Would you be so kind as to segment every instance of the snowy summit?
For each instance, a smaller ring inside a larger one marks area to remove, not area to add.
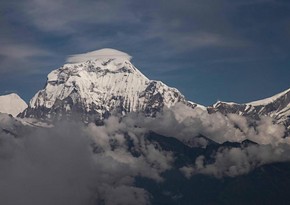
[[[73,55],[67,59],[68,63],[55,70],[48,74],[47,81],[45,88],[41,90],[31,99],[29,107],[22,113],[22,117],[35,117],[43,119],[60,119],[64,117],[69,117],[75,113],[81,113],[83,119],[88,122],[97,119],[102,119],[113,113],[125,114],[129,112],[143,112],[149,116],[153,116],[165,107],[169,108],[179,102],[189,105],[194,108],[197,104],[186,101],[184,97],[177,89],[169,87],[160,81],[150,80],[144,75],[130,62],[131,56],[123,52],[106,48],[84,54]]]
[[[11,93],[11,94],[0,96],[0,113],[5,113],[10,114],[15,117],[20,113],[24,111],[27,107],[27,106],[26,102],[22,99],[16,94],[15,93]]]
[[[104,48],[104,49],[97,50],[81,54],[77,54],[69,56],[66,60],[66,62],[71,63],[77,63],[84,62],[89,60],[102,59],[119,59],[128,60],[130,61],[132,57],[126,53],[124,52],[113,49],[108,48]]]

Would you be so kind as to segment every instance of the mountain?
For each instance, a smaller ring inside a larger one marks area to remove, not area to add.
[[[198,106],[211,113],[219,112],[224,114],[233,113],[255,119],[259,119],[263,115],[273,117],[277,122],[285,125],[290,131],[290,89],[266,99],[243,104],[224,102],[220,101],[208,108],[186,100],[184,96],[176,89],[170,87],[159,81],[149,79],[136,68],[131,62],[131,56],[123,52],[112,49],[103,49],[87,53],[74,55],[69,57],[66,64],[48,74],[46,83],[43,89],[37,92],[30,102],[28,108],[23,111],[19,116],[23,118],[35,118],[47,121],[52,121],[56,119],[65,119],[78,118],[85,122],[89,122],[101,120],[113,114],[122,115],[131,112],[139,112],[143,113],[147,116],[154,116],[164,108],[169,108],[179,102],[183,103],[192,108]]]
[[[11,94],[0,96],[0,113],[12,114],[10,115],[15,116],[16,116],[20,113],[24,111],[27,107],[27,106],[26,102],[22,99],[16,94],[15,93],[11,93]]]
[[[223,102],[219,101],[212,106],[208,108],[208,112],[211,113],[216,112],[220,112],[224,114],[233,113],[244,116],[250,117],[256,119],[262,116],[269,116],[275,119],[277,123],[284,124],[290,131],[290,89],[288,89],[271,97],[264,99],[252,102],[241,104],[230,102]]]
[[[222,144],[212,143],[205,149],[198,147],[190,147],[184,144],[175,138],[167,137],[151,132],[146,136],[152,143],[155,142],[164,150],[170,151],[174,155],[175,161],[172,169],[163,174],[165,181],[156,183],[152,180],[144,178],[137,178],[136,182],[137,186],[142,187],[149,191],[152,196],[152,204],[162,204],[171,205],[184,204],[188,205],[193,204],[197,204],[201,205],[206,204],[218,205],[223,204],[252,204],[276,204],[277,200],[281,204],[287,204],[290,199],[287,188],[290,184],[290,162],[278,163],[273,163],[261,166],[246,174],[233,177],[225,177],[221,179],[201,174],[194,175],[189,179],[184,177],[180,172],[180,167],[192,163],[192,159],[196,159],[199,155],[203,155],[209,162],[212,155],[219,150],[244,147],[255,145],[255,143],[248,140],[241,143],[234,143],[226,142]],[[230,164],[230,158],[226,161]]]
[[[23,117],[36,118],[49,120],[67,118],[71,118],[73,114],[77,113],[86,122],[105,118],[113,113],[124,114],[130,112],[142,112],[149,116],[153,116],[165,107],[170,107],[174,105],[178,102],[182,102],[189,106],[194,108],[197,104],[185,100],[185,98],[177,89],[169,87],[160,81],[150,80],[139,71],[130,61],[131,57],[127,54],[113,49],[102,49],[93,52],[72,56],[68,59],[68,63],[55,70],[48,74],[47,81],[44,89],[37,92],[30,102],[29,107],[19,116]]]
[[[287,190],[290,185],[290,141],[283,137],[284,128],[267,122],[262,126],[252,127],[256,121],[251,124],[243,123],[246,119],[235,116],[247,129],[237,125],[227,114],[233,113],[253,119],[259,119],[263,115],[273,117],[276,121],[289,127],[289,113],[290,89],[263,100],[243,104],[223,102],[219,102],[208,108],[189,101],[176,89],[169,87],[161,82],[148,79],[130,62],[131,58],[128,54],[112,49],[104,49],[83,54],[70,56],[66,64],[48,74],[47,81],[43,89],[37,92],[26,109],[15,118],[8,114],[0,113],[0,162],[5,168],[0,174],[5,183],[0,183],[0,189],[5,190],[0,198],[1,204],[18,204],[26,199],[51,199],[51,192],[55,190],[57,203],[50,204],[59,204],[81,198],[84,190],[84,202],[75,204],[117,204],[275,204],[288,204],[290,197]],[[97,122],[89,125],[69,120],[51,124],[50,121],[61,119],[70,119],[75,117],[79,118],[85,122]],[[103,120],[112,114],[123,115],[132,112],[141,112],[147,116],[131,114],[122,117],[116,116]],[[18,198],[17,203],[13,203],[14,198],[8,196],[21,192],[28,190]],[[166,110],[161,115],[155,115],[165,108],[170,108],[176,104],[174,108]],[[39,186],[46,189],[40,192],[49,194],[39,196]],[[69,190],[68,194],[58,195],[60,190]],[[265,127],[269,128],[269,132],[259,133]],[[182,103],[187,106],[180,106],[176,103]],[[263,138],[259,141],[255,141],[258,137]],[[35,202],[26,204],[40,204]],[[102,123],[98,124],[100,118]]]

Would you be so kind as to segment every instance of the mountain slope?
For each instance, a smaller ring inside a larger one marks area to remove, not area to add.
[[[90,121],[104,118],[113,113],[124,114],[128,112],[143,112],[149,116],[153,116],[165,107],[170,107],[178,102],[182,102],[194,108],[196,104],[186,101],[183,95],[177,89],[169,87],[159,81],[150,80],[139,71],[130,61],[130,56],[122,52],[111,49],[103,49],[94,52],[73,56],[69,58],[70,63],[66,64],[58,69],[51,72],[48,76],[47,82],[44,89],[37,92],[30,102],[29,106],[21,115],[21,117],[34,117],[42,119],[51,119],[70,118],[74,113],[78,113],[84,121]]]
[[[273,96],[262,100],[241,104],[230,102],[223,102],[219,101],[211,107],[207,108],[210,113],[215,112],[220,112],[224,114],[230,113],[234,113],[239,115],[251,117],[256,119],[260,116],[269,116],[275,119],[279,123],[285,124],[289,131],[290,128],[290,88],[278,94]]]
[[[152,132],[146,137],[152,142],[157,142],[161,149],[169,151],[173,153],[175,160],[172,169],[167,171],[163,175],[165,179],[164,182],[159,183],[143,178],[137,178],[136,182],[137,186],[144,187],[153,195],[152,204],[164,204],[169,205],[184,204],[188,205],[195,204],[213,204],[217,205],[224,204],[275,204],[277,200],[281,204],[286,204],[290,199],[287,188],[290,184],[290,163],[288,162],[267,164],[257,168],[247,174],[234,177],[225,177],[221,179],[201,174],[194,175],[190,178],[185,178],[180,172],[180,167],[191,163],[200,154],[204,155],[208,161],[212,155],[220,150],[236,147],[245,147],[255,145],[255,143],[247,140],[241,143],[233,143],[227,142],[222,144],[214,143],[206,147],[206,149],[189,147],[178,140],[170,137],[166,137]],[[230,163],[229,158],[226,163]]]
[[[20,113],[24,111],[27,107],[27,105],[24,100],[21,99],[17,94],[13,93],[10,94],[1,96],[0,97],[0,112],[2,113],[11,114],[12,116],[16,116]]]

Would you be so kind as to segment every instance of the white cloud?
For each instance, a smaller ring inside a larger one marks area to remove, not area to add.
[[[74,205],[85,204],[94,204],[91,198],[92,194],[90,188],[94,186],[93,181],[95,180],[94,173],[95,169],[92,165],[93,160],[88,141],[79,131],[75,129],[71,132],[73,128],[65,130],[65,124],[64,129],[60,127],[53,131],[51,130],[50,134],[43,130],[35,130],[29,135],[25,134],[19,138],[15,138],[0,132],[1,147],[0,156],[0,177],[1,181],[0,188],[0,204],[29,204],[33,205],[40,204],[46,205],[53,204],[57,205],[70,204]]]
[[[227,141],[232,142],[241,142],[247,139],[256,142],[256,145],[243,146],[240,148],[231,147],[220,149],[212,155],[212,163],[207,163],[208,160],[202,155],[195,159],[195,165],[184,167],[181,170],[188,178],[195,174],[202,174],[213,175],[217,177],[229,176],[234,177],[238,175],[246,174],[259,166],[276,162],[290,161],[290,141],[289,137],[284,138],[285,128],[282,124],[276,124],[272,118],[262,116],[260,120],[255,121],[255,126],[251,125],[245,117],[230,113],[227,117],[219,113],[209,114],[205,110],[199,109],[190,109],[181,103],[174,106],[170,109],[165,110],[155,118],[146,118],[142,116],[133,114],[129,117],[124,118],[123,122],[130,127],[137,124],[137,127],[144,127],[148,130],[152,130],[160,134],[173,137],[189,145],[206,147],[207,142],[200,142],[200,138],[194,138],[201,134],[214,141],[219,143],[223,143]]]
[[[48,51],[37,47],[32,45],[24,44],[10,44],[2,43],[0,49],[0,55],[2,55],[2,56],[14,59],[23,59],[32,57],[43,56],[47,56],[52,55],[52,53]]]
[[[135,177],[139,176],[149,178],[158,182],[163,180],[160,174],[171,168],[173,157],[171,153],[160,149],[148,141],[144,136],[146,130],[134,127],[119,121],[118,117],[111,117],[106,121],[104,126],[96,126],[91,124],[87,127],[77,123],[61,122],[48,132],[46,129],[21,130],[21,137],[15,138],[11,135],[0,131],[0,167],[3,167],[0,171],[0,204],[27,204],[31,205],[42,204],[53,204],[58,205],[68,204],[77,205],[84,204],[88,205],[105,202],[105,204],[149,204],[149,193],[145,190],[134,186]],[[5,126],[9,128],[14,122],[10,119],[5,121]]]
[[[123,2],[115,1],[92,1],[88,0],[80,2],[77,0],[63,0],[59,1],[53,0],[49,1],[39,0],[34,0],[30,1],[24,1],[24,8],[28,18],[35,26],[44,31],[55,32],[62,34],[73,33],[77,33],[79,28],[84,24],[99,24],[119,22],[129,22],[136,21],[136,17],[134,16],[133,12],[123,12],[127,10],[127,4]],[[76,24],[79,27],[75,27]]]
[[[249,44],[247,42],[235,40],[228,37],[221,36],[220,34],[205,32],[201,32],[189,33],[185,34],[177,32],[171,32],[173,33],[168,33],[167,37],[170,43],[175,47],[181,50],[194,49],[196,49],[208,47],[238,47],[236,46],[243,47]]]
[[[98,50],[89,52],[82,54],[77,54],[69,56],[66,60],[67,62],[72,63],[84,62],[88,60],[99,59],[105,59],[116,58],[121,59],[130,60],[132,57],[126,53],[113,49],[105,48]]]
[[[136,124],[141,127],[145,127],[163,135],[175,137],[182,141],[189,141],[193,138],[201,134],[214,141],[220,143],[228,141],[231,142],[241,142],[247,139],[260,144],[273,144],[286,143],[288,142],[287,138],[284,138],[285,128],[282,124],[276,124],[274,120],[270,117],[263,116],[261,119],[256,121],[256,126],[251,126],[246,117],[233,114],[226,116],[218,112],[216,113],[210,114],[205,110],[198,108],[192,109],[181,103],[179,103],[169,109],[165,109],[162,114],[157,115],[157,117],[152,119],[139,116],[141,118],[136,120]]]
[[[188,178],[196,174],[205,174],[220,177],[228,176],[233,177],[247,173],[259,166],[275,162],[290,161],[290,152],[289,139],[282,136],[285,129],[273,123],[271,118],[263,118],[255,123],[258,125],[254,128],[250,126],[244,117],[234,115],[224,116],[218,113],[209,115],[204,109],[189,109],[182,104],[178,104],[170,109],[166,110],[155,118],[146,118],[141,114],[132,113],[122,119],[112,116],[106,120],[103,126],[96,126],[92,124],[85,126],[79,124],[62,122],[48,132],[47,129],[21,130],[21,137],[14,138],[10,135],[0,131],[0,167],[4,168],[0,170],[0,204],[7,204],[53,204],[93,204],[97,203],[116,204],[132,204],[132,202],[140,204],[148,204],[150,200],[149,194],[146,190],[134,186],[136,176],[148,178],[159,182],[163,181],[162,173],[172,168],[175,158],[172,152],[162,150],[158,143],[150,141],[144,136],[150,129],[160,134],[173,137],[185,143],[192,140],[200,134],[220,143],[227,141],[240,142],[246,139],[254,140],[260,144],[245,146],[220,148],[209,156],[201,155],[195,159],[193,164],[184,167],[180,169]],[[5,118],[5,126],[8,130],[14,122],[10,119]],[[205,147],[207,143],[196,143],[197,146]]]
[[[48,62],[36,60],[38,59],[36,58],[43,57],[50,57],[54,56],[54,54],[47,50],[38,47],[34,45],[17,43],[8,43],[2,42],[0,49],[0,57],[2,58],[0,62],[1,70],[0,68],[0,73],[10,73],[16,71],[26,71],[26,73],[28,73],[34,71],[39,71],[40,67],[47,63]]]
[[[257,167],[265,164],[269,164],[275,162],[281,162],[290,161],[290,148],[289,144],[280,144],[276,146],[270,145],[251,145],[247,147],[235,148],[229,148],[219,149],[212,157],[215,161],[212,163],[206,163],[207,159],[202,155],[196,158],[194,166],[185,166],[180,169],[184,174],[188,178],[196,174],[201,174],[212,175],[219,178],[226,176],[230,177],[234,177],[239,175],[243,175],[248,173]]]

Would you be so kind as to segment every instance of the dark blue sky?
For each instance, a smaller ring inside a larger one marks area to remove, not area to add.
[[[201,104],[209,105],[218,100],[233,101],[241,103],[255,100],[273,95],[290,87],[290,0],[282,0],[158,0],[152,1],[118,0],[15,0],[13,1],[0,1],[0,95],[12,92],[16,92],[27,101],[40,89],[44,86],[47,74],[52,70],[61,66],[68,55],[86,52],[103,48],[113,48],[129,53],[133,58],[132,63],[151,79],[161,80],[170,86],[178,88],[188,99]]]

